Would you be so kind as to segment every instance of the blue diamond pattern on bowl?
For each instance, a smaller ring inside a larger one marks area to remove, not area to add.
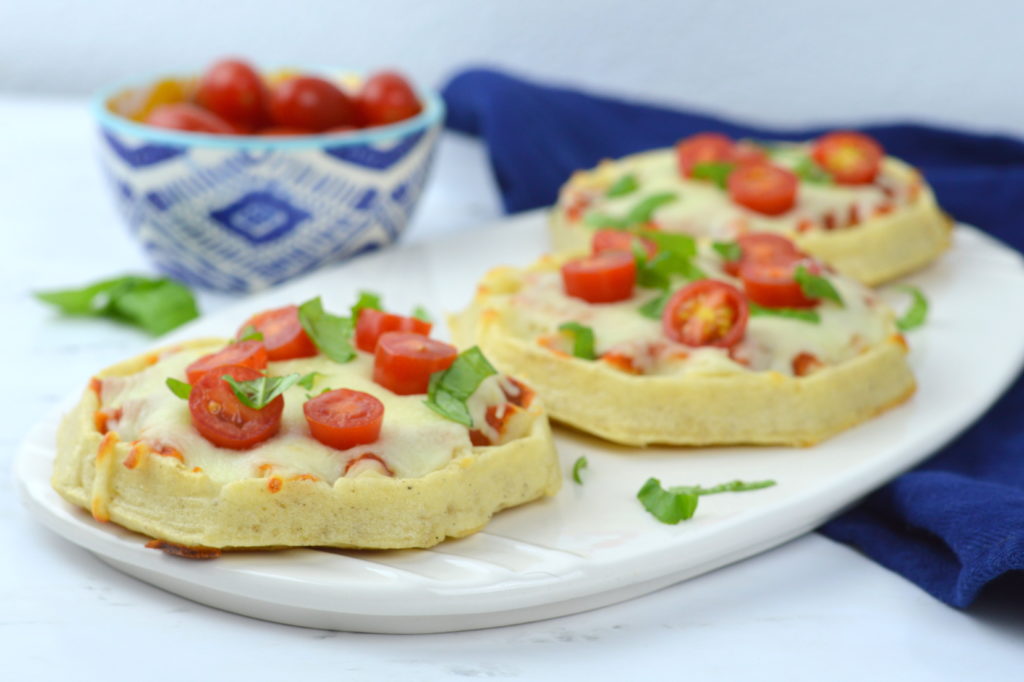
[[[298,223],[311,217],[310,213],[300,209],[266,191],[256,191],[247,194],[237,201],[222,209],[211,211],[210,217],[228,229],[240,234],[255,243],[262,243],[274,240],[293,230]]]

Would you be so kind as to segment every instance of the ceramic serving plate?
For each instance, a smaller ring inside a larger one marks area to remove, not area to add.
[[[812,448],[751,447],[634,449],[611,445],[570,430],[555,430],[567,483],[557,497],[500,513],[482,533],[425,550],[360,552],[309,549],[235,553],[207,562],[181,560],[144,547],[146,537],[97,521],[64,501],[49,486],[58,413],[31,430],[17,458],[16,473],[26,504],[40,522],[124,572],[195,601],[262,619],[317,628],[390,633],[444,632],[526,622],[592,609],[641,595],[755,554],[813,529],[876,487],[928,456],[972,423],[1009,385],[1024,361],[1024,316],[999,314],[1000,301],[1024,299],[1024,260],[1015,252],[968,226],[956,227],[953,249],[932,267],[909,280],[926,292],[932,305],[928,325],[909,334],[911,361],[920,386],[911,402]],[[498,225],[433,242],[409,245],[366,257],[249,299],[235,308],[198,320],[163,341],[231,333],[250,312],[322,294],[329,309],[346,309],[360,288],[381,292],[389,309],[404,311],[422,303],[436,313],[454,311],[468,303],[478,276],[497,263],[527,264],[546,248],[545,216],[533,212]],[[777,486],[758,491],[702,497],[695,518],[673,526],[659,523],[643,509],[634,495],[651,475],[668,485],[712,485],[731,480],[775,479]],[[584,454],[590,462],[580,486],[568,477],[573,461]],[[897,306],[906,305],[905,295],[891,289],[885,294]]]

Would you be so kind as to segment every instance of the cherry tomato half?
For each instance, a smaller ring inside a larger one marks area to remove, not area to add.
[[[154,126],[184,131],[217,134],[235,134],[236,130],[228,123],[213,113],[193,104],[182,102],[181,103],[167,104],[155,107],[146,117],[144,123]]]
[[[424,336],[429,336],[432,328],[432,323],[412,317],[407,317],[368,308],[360,310],[356,326],[355,335],[356,346],[361,350],[371,353],[375,351],[379,337],[384,333],[394,331],[410,332]]]
[[[384,407],[380,400],[368,393],[347,389],[337,389],[319,395],[307,401],[302,408],[312,436],[324,445],[343,450],[359,445],[375,442],[379,438],[384,412]]]
[[[688,346],[710,346],[727,348],[733,346],[743,338],[749,314],[746,298],[736,287],[717,280],[699,280],[682,288],[669,299],[662,316],[663,330],[668,338]]]
[[[743,263],[748,261],[765,262],[789,262],[805,258],[805,254],[799,251],[793,242],[780,235],[761,232],[742,235],[736,240],[741,250],[740,260],[724,262],[723,269],[732,276],[738,276]]]
[[[788,261],[781,258],[773,261],[746,261],[742,263],[739,274],[748,298],[761,306],[776,308],[808,308],[816,305],[819,300],[806,297],[800,285],[795,279],[795,270],[800,265],[804,265],[811,274],[819,274],[821,270],[819,265],[809,260],[797,258]]]
[[[413,89],[403,76],[393,71],[383,71],[375,74],[366,81],[357,95],[355,101],[361,124],[368,126],[385,125],[410,118],[420,113],[422,107]]]
[[[252,317],[240,327],[239,334],[248,326],[252,326],[263,335],[263,344],[266,348],[269,360],[278,361],[317,355],[318,350],[303,328],[298,317],[298,306],[291,305],[263,312]]]
[[[447,369],[454,361],[458,353],[456,347],[416,333],[395,331],[383,333],[379,338],[376,347],[373,378],[375,382],[399,395],[419,394],[427,392],[431,374]]]
[[[257,370],[262,370],[267,367],[268,359],[267,351],[262,341],[248,340],[231,344],[220,351],[201,357],[186,368],[186,373],[189,383],[194,384],[203,376],[210,371],[233,365],[247,367]]]
[[[643,248],[649,260],[657,254],[657,245],[649,239],[628,233],[624,231],[608,228],[596,230],[592,238],[592,253],[597,254],[609,251],[622,251],[633,254],[633,245],[636,244]]]
[[[756,162],[738,166],[729,176],[727,183],[729,193],[734,202],[754,211],[767,215],[778,215],[786,212],[792,208],[796,202],[798,179],[793,172],[766,162]]]
[[[869,136],[854,131],[837,131],[825,135],[818,139],[813,148],[812,155],[815,161],[831,174],[837,183],[849,185],[865,184],[873,182],[879,171],[885,154],[881,145]]]
[[[636,277],[636,263],[632,253],[621,251],[606,251],[566,262],[561,268],[564,290],[569,295],[593,303],[615,302],[628,299],[632,296]]]
[[[282,81],[271,91],[269,107],[273,123],[279,126],[308,129],[319,132],[335,127],[355,124],[357,115],[354,103],[343,91],[333,84],[323,79],[309,76],[300,76]]]
[[[312,130],[300,128],[284,126],[270,126],[257,131],[260,136],[290,136],[313,135],[318,133]]]
[[[719,133],[700,133],[684,139],[677,143],[676,150],[679,172],[685,177],[692,177],[694,167],[699,164],[713,162],[727,162],[732,161],[733,141],[728,137]]]
[[[260,378],[263,374],[249,367],[237,366],[220,367],[217,372],[207,372],[193,386],[188,402],[193,424],[202,436],[218,447],[240,450],[249,448],[272,437],[279,431],[284,403],[283,397],[279,396],[261,409],[254,409],[240,402],[229,384],[220,377],[228,375],[239,381],[247,381]]]
[[[229,122],[247,131],[253,131],[264,125],[268,118],[267,109],[268,94],[262,78],[250,65],[243,61],[234,59],[225,59],[215,63],[205,71],[199,82],[196,98],[198,104]]]

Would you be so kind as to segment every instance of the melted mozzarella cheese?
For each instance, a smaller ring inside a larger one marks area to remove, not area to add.
[[[284,392],[285,405],[279,434],[249,450],[237,451],[214,447],[193,428],[187,401],[175,397],[164,384],[169,376],[185,381],[185,368],[205,353],[190,349],[166,355],[152,366],[129,376],[104,378],[100,399],[105,410],[122,410],[116,426],[121,441],[142,440],[155,449],[172,448],[181,453],[188,468],[199,467],[214,481],[225,483],[244,478],[272,475],[285,477],[310,474],[331,483],[344,474],[347,463],[365,453],[373,453],[382,459],[397,478],[418,478],[445,466],[452,458],[470,452],[471,445],[467,428],[436,413],[424,404],[425,395],[399,396],[372,381],[373,356],[360,352],[351,363],[337,364],[324,356],[270,363],[268,373],[274,376],[318,372],[311,394],[315,395],[326,389],[347,388],[375,395],[385,406],[381,435],[376,442],[341,451],[321,444],[310,436],[303,410],[307,390],[297,384]],[[484,424],[487,407],[507,402],[496,375],[485,380],[467,403],[475,425]],[[491,442],[500,442],[502,434],[494,434]]]

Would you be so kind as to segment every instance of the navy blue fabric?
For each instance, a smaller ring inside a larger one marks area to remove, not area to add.
[[[1024,571],[1024,381],[1019,380],[985,417],[929,461],[871,495],[859,506],[820,529],[829,537],[854,545],[885,566],[897,571],[946,603],[960,607],[970,604],[985,585],[1004,574],[1002,585],[1015,585],[1014,597],[1024,604],[1024,581],[1015,579]],[[670,145],[682,137],[701,131],[719,131],[733,136],[769,139],[802,139],[816,136],[826,129],[780,130],[746,126],[701,114],[626,102],[565,89],[535,85],[497,71],[471,70],[457,75],[444,89],[449,128],[483,138],[508,213],[553,204],[559,188],[573,170],[594,166],[599,160]],[[880,140],[887,151],[919,167],[935,190],[942,206],[959,220],[978,226],[1020,250],[1024,245],[1024,143],[1009,137],[973,134],[919,125],[900,124],[860,127]],[[1022,301],[1012,301],[1006,310],[1021,315]]]

